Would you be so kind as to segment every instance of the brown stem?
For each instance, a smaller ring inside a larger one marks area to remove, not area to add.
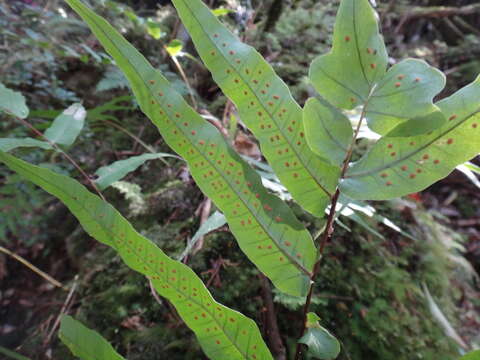
[[[264,303],[266,310],[266,335],[269,346],[276,360],[286,360],[286,350],[282,340],[278,326],[276,314],[271,292],[271,287],[269,282],[267,278],[262,274],[259,275],[262,289],[262,295]]]
[[[76,163],[74,159],[72,158],[57,145],[44,136],[44,134],[38,130],[26,120],[19,118],[17,118],[20,122],[34,132],[38,136],[45,140],[51,146],[60,153],[76,168],[92,187],[102,200],[106,201],[103,195],[96,185],[80,166]]]
[[[302,337],[306,330],[306,321],[312,299],[315,278],[318,276],[323,253],[326,245],[331,238],[334,230],[334,224],[337,204],[340,196],[340,190],[338,186],[332,198],[326,226],[321,238],[318,253],[318,259],[314,267],[311,278],[311,283],[303,310],[303,320],[301,332],[299,338]],[[365,118],[368,101],[363,105],[363,109],[352,140],[347,151],[341,172],[340,179],[344,178],[348,168],[362,123]],[[303,345],[297,342],[295,360],[300,360],[301,358]]]

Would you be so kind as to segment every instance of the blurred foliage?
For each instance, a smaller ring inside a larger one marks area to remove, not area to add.
[[[463,238],[441,224],[446,219],[404,200],[398,202],[376,203],[375,210],[414,236],[406,237],[370,217],[361,217],[371,230],[345,217],[340,218],[346,227],[338,226],[334,241],[329,245],[313,301],[315,311],[321,318],[321,323],[344,343],[340,359],[419,360],[454,359],[458,353],[456,345],[447,338],[429,310],[420,285],[425,282],[442,310],[455,327],[463,292],[471,291],[472,271],[463,257]],[[80,21],[73,17],[60,0],[0,1],[0,82],[23,93],[32,111],[29,121],[42,132],[59,112],[75,102],[82,102],[88,111],[85,128],[69,152],[89,175],[114,161],[145,153],[150,148],[157,152],[170,152],[153,126],[146,122],[131,97],[125,79]],[[96,245],[81,231],[68,213],[48,196],[1,168],[0,179],[0,243],[23,251],[46,271],[67,283],[72,283],[75,274],[79,274],[78,292],[70,312],[111,341],[127,359],[205,359],[196,342],[167,301],[155,302],[146,279],[127,270],[112,251]],[[235,13],[222,14],[231,29],[261,51],[291,87],[295,97],[302,103],[312,94],[306,78],[310,62],[315,56],[328,50],[338,1],[320,0],[258,1],[210,1],[212,6],[236,9]],[[150,161],[105,192],[105,196],[145,234],[172,256],[178,256],[199,225],[197,211],[204,200],[181,161],[168,159],[168,167],[159,161]],[[90,4],[118,28],[156,66],[160,68],[188,99],[190,92],[165,48],[176,38],[184,44],[177,60],[187,75],[193,97],[204,114],[218,120],[223,118],[226,100],[196,57],[196,53],[168,1],[90,0]],[[409,23],[398,33],[396,28],[410,5],[467,5],[470,1],[419,1],[400,0],[392,7],[388,1],[377,1],[392,62],[411,55],[423,58],[451,75],[446,94],[457,89],[480,72],[478,19],[476,15],[450,20],[465,36],[452,36],[451,26],[442,19],[421,19]],[[202,251],[189,258],[189,264],[203,277],[218,300],[246,314],[263,326],[266,316],[257,271],[242,254],[232,236],[224,228],[207,237]],[[0,338],[0,346],[15,348],[34,359],[46,359],[47,352],[55,359],[71,359],[69,352],[56,341],[44,342],[47,333],[63,302],[64,293],[41,290],[37,298],[43,309],[14,306],[8,291],[21,286],[22,276],[31,276],[27,271],[11,276],[19,266],[7,259],[10,276],[0,287],[0,304],[9,304],[0,308],[0,319],[18,330]],[[299,326],[297,311],[304,300],[285,296],[275,291],[274,296],[280,329],[289,352],[294,348]],[[82,180],[77,171],[57,153],[20,150],[16,153],[32,162],[45,163]],[[0,114],[0,137],[32,136],[32,132]],[[322,222],[306,215],[292,205],[314,234],[322,227]],[[458,199],[458,205],[467,215],[476,213],[466,200]],[[35,278],[31,283],[34,296],[41,281]],[[3,261],[0,257],[0,280]],[[254,12],[254,23],[248,21]]]

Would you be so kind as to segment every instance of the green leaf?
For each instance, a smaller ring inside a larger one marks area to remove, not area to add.
[[[215,81],[223,91],[236,105],[241,119],[249,128],[259,141],[263,153],[278,177],[299,204],[308,211],[318,216],[322,216],[336,185],[340,173],[340,169],[325,162],[311,151],[306,142],[303,127],[302,110],[293,98],[287,86],[275,73],[273,69],[255,49],[243,43],[222,24],[201,0],[172,0],[184,24],[191,36],[198,52],[206,66],[211,72]]]
[[[11,169],[62,201],[79,221],[86,232],[97,240],[115,249],[130,268],[148,277],[158,293],[168,299],[174,306],[186,324],[196,335],[206,355],[212,359],[252,360],[254,354],[257,359],[273,359],[263,340],[256,324],[249,318],[216,302],[198,276],[187,266],[170,258],[152,242],[138,233],[124,217],[112,206],[87,190],[84,186],[71,178],[31,164],[0,151],[0,161],[4,163]]]
[[[83,360],[122,360],[124,358],[118,354],[110,344],[100,335],[96,332],[87,328],[83,324],[69,316],[64,315],[62,318],[58,336],[61,340],[70,350],[75,356]]]
[[[317,251],[310,235],[302,223],[298,221],[289,207],[278,198],[268,193],[261,183],[261,179],[255,172],[227,143],[218,130],[193,110],[164,77],[149,64],[145,58],[110,25],[78,0],[67,0],[71,7],[85,19],[99,40],[128,78],[142,110],[158,128],[168,145],[186,160],[193,177],[200,188],[217,206],[226,216],[231,230],[238,242],[240,247],[257,267],[281,290],[292,295],[301,296],[306,294],[310,284],[310,275],[316,260]]]
[[[387,70],[388,58],[383,38],[380,34],[376,15],[368,0],[342,0],[335,23],[332,52],[319,57],[311,64],[310,77],[317,91],[332,104],[343,109],[351,109],[359,105],[364,106],[364,113],[370,129],[384,136],[397,126],[416,118],[414,122],[402,130],[406,133],[410,129],[409,135],[420,134],[417,122],[426,122],[425,116],[439,110],[432,103],[433,97],[445,87],[445,77],[441,72],[429,66],[423,61],[408,59],[399,63]],[[439,121],[428,122],[420,127],[424,133],[440,127],[446,121],[441,117]]]
[[[125,160],[117,161],[107,166],[102,167],[94,173],[99,177],[94,181],[99,187],[100,189],[104,189],[108,187],[115,182],[121,179],[129,173],[135,171],[139,167],[145,163],[146,161],[151,160],[169,157],[173,157],[178,158],[177,156],[165,153],[157,153],[153,154],[145,154],[138,156],[131,157]]]
[[[459,360],[480,360],[480,350],[476,350],[469,353],[460,358]]]
[[[177,260],[183,261],[184,258],[190,254],[195,246],[199,239],[211,232],[225,225],[227,221],[224,215],[220,212],[216,211],[202,224],[198,230],[191,239],[188,244],[186,248]]]
[[[459,165],[475,157],[480,151],[480,103],[477,98],[480,91],[480,77],[450,97],[440,101],[437,105],[448,120],[442,127],[428,134],[410,137],[389,137],[380,139],[361,160],[354,164],[347,172],[346,177],[340,185],[341,190],[348,196],[355,199],[384,200],[393,198],[420,191],[437,181],[445,177]]]
[[[52,124],[45,132],[44,136],[52,142],[58,144],[66,146],[72,145],[84,127],[84,124],[87,113],[85,109],[82,105],[77,103],[72,105],[68,108],[54,120]]]
[[[26,118],[28,116],[29,110],[26,104],[26,101],[23,95],[18,92],[12,90],[7,88],[0,82],[0,110],[7,113],[18,117],[22,119]]]
[[[304,109],[304,118],[306,138],[309,146],[315,153],[336,165],[341,165],[346,157],[347,150],[353,139],[353,130],[349,119],[338,110],[323,100],[311,98],[307,102]]]
[[[7,152],[17,148],[24,147],[37,147],[48,150],[53,149],[49,143],[31,138],[0,138],[0,151]]]
[[[334,359],[340,354],[340,344],[337,339],[317,322],[321,319],[314,313],[307,313],[307,330],[304,336],[298,342],[308,346],[310,355],[315,358],[329,360]]]
[[[232,13],[236,12],[231,9],[229,9],[221,7],[213,10],[212,9],[212,13],[216,16],[218,17],[227,15],[231,13]]]
[[[173,39],[166,47],[166,49],[170,56],[174,57],[178,56],[182,54],[183,47],[183,43],[182,41],[177,39]]]
[[[1,346],[0,347],[0,354],[2,354],[12,359],[19,360],[30,360],[30,359],[7,349]]]

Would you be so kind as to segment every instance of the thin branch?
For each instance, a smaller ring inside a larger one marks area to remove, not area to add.
[[[34,132],[38,136],[47,142],[51,146],[65,157],[82,175],[92,187],[95,191],[100,197],[103,201],[107,201],[106,200],[103,195],[97,186],[85,172],[76,162],[73,158],[72,158],[56,144],[43,135],[44,134],[38,130],[31,124],[27,121],[18,117],[17,120]]]
[[[71,288],[61,309],[52,327],[43,344],[45,346],[49,343],[53,335],[60,323],[61,318],[63,314],[67,312],[71,305],[71,301],[72,299],[78,284],[78,275],[76,275],[74,279],[74,282]]]
[[[276,313],[274,303],[272,298],[271,287],[268,279],[262,274],[259,275],[262,289],[262,294],[263,300],[266,310],[266,330],[265,330],[267,339],[273,354],[276,360],[286,360],[286,350],[282,340],[278,326]]]
[[[323,257],[323,253],[326,245],[331,238],[334,230],[334,224],[336,217],[336,209],[340,195],[340,189],[337,185],[336,191],[331,200],[330,209],[326,225],[319,244],[318,259],[315,264],[311,279],[311,283],[303,310],[302,325],[301,333],[299,338],[302,337],[306,330],[306,321],[312,299],[314,286],[314,282],[319,273],[321,261]],[[344,178],[349,166],[360,130],[363,122],[366,116],[366,111],[370,97],[369,97],[363,107],[360,119],[355,130],[354,135],[346,153],[341,172],[340,179]],[[303,345],[297,342],[295,360],[300,360],[302,352]],[[374,87],[370,90],[370,94],[374,91]]]
[[[473,14],[480,13],[480,4],[474,4],[460,7],[437,6],[427,7],[414,7],[408,10],[406,10],[399,23],[395,30],[395,33],[400,33],[405,25],[409,22],[421,18],[443,18],[453,16],[464,16]]]
[[[38,268],[22,257],[1,246],[0,247],[0,252],[2,252],[10,256],[21,263],[40,276],[49,282],[53,285],[62,289],[68,292],[68,288],[63,285],[63,284],[56,280],[52,277]]]

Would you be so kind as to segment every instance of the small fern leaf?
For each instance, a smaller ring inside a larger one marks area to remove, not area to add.
[[[206,66],[212,73],[214,79],[224,92],[236,105],[242,120],[254,134],[260,143],[264,155],[283,184],[302,207],[313,214],[323,217],[325,208],[335,188],[340,172],[339,168],[326,163],[309,149],[305,139],[302,118],[302,110],[293,98],[287,86],[275,73],[273,69],[255,49],[243,43],[222,24],[201,0],[172,0],[184,24],[189,32],[200,55]]]
[[[146,59],[109,24],[78,0],[67,0],[71,7],[80,14],[89,25],[94,33],[126,75],[143,111],[157,127],[170,147],[183,157],[189,165],[192,176],[203,192],[212,199],[226,217],[230,227],[241,248],[252,261],[280,290],[292,295],[304,296],[309,288],[311,272],[315,262],[317,252],[310,235],[303,225],[298,221],[289,207],[277,197],[270,195],[262,185],[260,178],[253,170],[228,144],[216,128],[198,115],[164,77],[149,64]]]
[[[52,149],[52,147],[49,143],[31,138],[0,138],[0,151],[8,152],[17,148],[28,147],[38,147],[43,149],[48,150]]]
[[[14,91],[6,87],[0,82],[0,111],[6,112],[6,113],[23,119],[27,117],[29,113],[29,110],[26,104],[26,101],[24,97],[21,93]]]
[[[80,322],[69,316],[64,315],[62,318],[58,336],[61,340],[70,350],[74,355],[83,360],[124,360],[124,358],[117,353],[107,340],[106,340],[98,333],[86,327]]]
[[[256,324],[250,319],[239,313],[220,304],[215,301],[199,277],[187,266],[170,258],[152,242],[138,233],[126,219],[112,206],[87,190],[84,186],[71,178],[31,164],[0,151],[0,161],[4,163],[11,169],[62,201],[79,221],[85,231],[97,240],[115,249],[130,268],[149,277],[158,293],[168,299],[175,307],[186,324],[196,335],[206,355],[213,359],[250,360],[254,358],[265,360],[273,359],[263,340]]]
[[[306,138],[309,146],[315,153],[336,165],[341,165],[345,159],[347,151],[353,139],[353,130],[349,119],[337,109],[329,104],[325,101],[312,98],[307,101],[304,110],[304,118]]]
[[[154,153],[150,154],[145,154],[131,157],[127,159],[117,161],[109,165],[100,168],[94,173],[99,177],[94,181],[102,190],[108,187],[118,180],[120,180],[129,173],[134,171],[141,166],[146,162],[150,160],[161,159],[171,157],[178,158],[177,156],[165,153]]]
[[[449,121],[438,129],[428,134],[410,137],[387,137],[380,139],[364,157],[350,168],[341,184],[341,189],[346,195],[355,199],[383,200],[393,198],[420,191],[437,181],[445,177],[459,165],[476,156],[480,151],[480,103],[477,98],[480,91],[480,76],[474,82],[460,90],[452,96],[437,103],[438,107]]]
[[[336,20],[333,39],[333,47],[330,53],[319,57],[311,63],[310,78],[317,91],[332,104],[343,109],[352,109],[360,105],[364,107],[365,114],[369,127],[377,133],[384,135],[403,123],[412,119],[425,122],[432,119],[424,117],[433,112],[438,112],[438,108],[433,105],[433,97],[445,87],[445,77],[441,72],[429,66],[423,61],[408,59],[394,66],[387,71],[388,57],[383,38],[380,34],[376,14],[368,0],[342,0]],[[444,123],[444,119],[421,125],[424,132],[436,129]],[[410,135],[418,134],[418,127],[410,126],[403,130],[411,129]]]

